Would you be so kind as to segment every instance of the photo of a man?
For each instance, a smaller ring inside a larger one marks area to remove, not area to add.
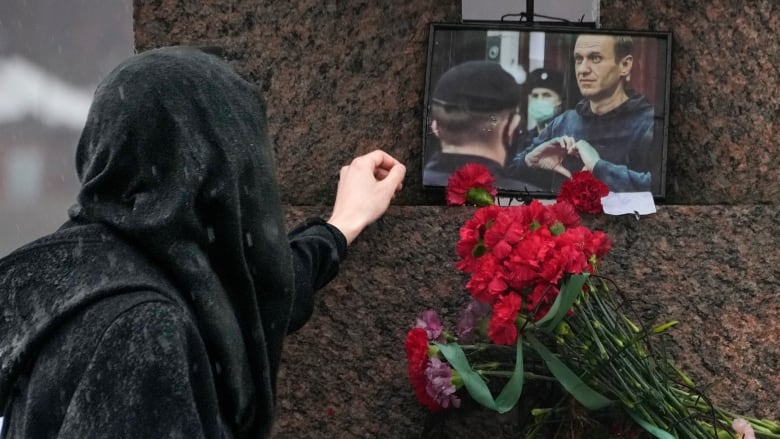
[[[428,186],[446,186],[449,176],[465,164],[476,163],[485,166],[495,178],[498,187],[514,191],[539,190],[517,178],[509,178],[505,173],[507,161],[512,159],[509,153],[522,119],[518,112],[523,96],[523,87],[497,63],[488,61],[469,61],[455,66],[443,74],[437,83],[431,96],[430,129],[440,144],[440,150],[427,162],[423,171],[423,183]]]
[[[422,175],[424,188],[445,188],[450,175],[466,163],[484,164],[496,178],[496,189],[505,196],[552,198],[557,196],[563,183],[579,171],[589,171],[613,192],[649,192],[656,200],[665,197],[665,178],[671,58],[671,34],[664,32],[601,30],[558,26],[527,28],[501,24],[455,24],[433,23],[430,41],[426,83]]]
[[[511,168],[518,177],[527,174],[528,168],[543,169],[569,178],[574,171],[589,170],[614,192],[659,191],[660,176],[652,174],[658,171],[661,158],[657,149],[653,147],[655,115],[654,106],[643,96],[628,86],[634,62],[633,51],[633,39],[629,36],[598,34],[582,34],[577,37],[573,51],[573,62],[577,85],[583,98],[576,106],[550,121],[528,148],[518,154],[512,162]]]

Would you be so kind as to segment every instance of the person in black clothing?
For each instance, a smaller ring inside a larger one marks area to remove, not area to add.
[[[518,109],[523,97],[523,87],[497,63],[485,61],[469,61],[455,66],[444,73],[437,83],[432,95],[430,113],[432,134],[439,140],[440,150],[428,160],[423,171],[423,182],[426,187],[446,186],[450,175],[466,164],[475,163],[486,166],[496,180],[496,187],[505,191],[517,191],[536,190],[536,188],[517,178],[509,178],[505,173],[505,165],[514,155],[511,149],[521,121]]]
[[[535,124],[532,128],[525,130],[519,129],[513,149],[514,154],[524,150],[533,144],[534,140],[553,119],[564,111],[565,92],[563,75],[556,70],[545,68],[537,68],[530,73],[524,85],[527,94],[528,104],[528,118]],[[536,186],[542,188],[549,188],[556,186],[555,179],[560,180],[560,176],[542,169],[525,167],[518,174],[525,181],[531,182]],[[512,164],[510,163],[510,174]]]
[[[302,326],[312,313],[314,293],[336,275],[349,243],[368,225],[383,214],[404,179],[405,166],[381,150],[366,154],[342,169],[335,202],[329,221],[313,217],[286,234],[276,180],[272,148],[267,137],[264,103],[253,88],[220,59],[194,48],[176,47],[151,50],[122,62],[98,87],[76,153],[77,172],[82,185],[68,222],[53,234],[32,242],[0,260],[0,411],[5,418],[2,439],[43,438],[268,438],[273,422],[276,380],[284,336]]]
[[[529,141],[524,144],[524,147],[530,145],[533,138],[540,134],[549,121],[561,113],[564,109],[563,105],[565,96],[563,76],[561,73],[555,70],[546,68],[539,68],[532,71],[529,75],[528,79],[524,85],[527,91],[528,99],[528,117],[534,122],[535,126],[527,132],[526,139]]]

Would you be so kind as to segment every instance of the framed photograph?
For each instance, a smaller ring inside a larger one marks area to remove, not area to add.
[[[484,22],[476,24],[433,23],[430,27],[425,93],[422,173],[423,187],[434,190],[445,188],[450,174],[468,162],[485,165],[494,176],[500,193],[509,196],[555,197],[564,181],[580,171],[590,171],[614,192],[650,192],[657,201],[665,197],[671,55],[671,34],[666,32],[608,30],[573,26],[558,26]]]

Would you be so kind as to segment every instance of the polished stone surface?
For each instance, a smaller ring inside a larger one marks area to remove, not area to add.
[[[780,149],[775,141],[779,131],[774,125],[780,106],[780,85],[774,63],[780,56],[780,3],[770,0],[747,2],[732,0],[661,2],[646,0],[601,0],[602,26],[606,28],[641,29],[671,31],[673,35],[671,101],[668,154],[668,199],[670,203],[691,204],[727,204],[778,203],[780,199]]]
[[[269,126],[280,164],[279,173],[286,199],[293,205],[329,204],[338,169],[355,155],[376,148],[386,149],[409,165],[408,190],[399,201],[405,204],[438,204],[440,198],[421,190],[422,107],[429,22],[436,21],[459,22],[460,1],[372,2],[294,2],[248,1],[187,3],[180,7],[178,1],[136,1],[135,12],[136,49],[141,50],[169,44],[215,45],[222,47],[237,69],[259,87],[268,102]],[[737,0],[658,2],[647,0],[603,0],[601,6],[603,28],[672,31],[673,54],[666,203],[673,204],[732,204],[777,203],[780,199],[780,157],[773,120],[780,109],[780,87],[772,61],[780,57],[780,4],[770,0],[745,3]],[[312,185],[310,175],[318,175],[318,184]]]
[[[326,215],[336,190],[338,168],[356,155],[381,146],[409,165],[405,188],[386,217],[368,229],[353,245],[339,277],[324,289],[310,324],[288,339],[279,384],[279,413],[275,438],[417,438],[425,421],[425,411],[417,403],[405,376],[404,337],[418,312],[429,307],[451,316],[465,299],[464,279],[453,267],[457,230],[472,210],[442,207],[442,196],[421,191],[422,107],[428,31],[430,21],[458,22],[461,3],[453,0],[317,2],[313,0],[201,2],[135,0],[135,37],[138,50],[173,44],[219,45],[238,70],[256,84],[268,102],[269,128],[279,164],[278,171],[291,222],[312,214]],[[675,359],[716,402],[742,413],[780,418],[780,298],[780,237],[780,149],[773,123],[780,106],[780,85],[774,65],[780,50],[780,4],[773,0],[749,2],[730,0],[659,2],[647,0],[601,0],[602,25],[606,28],[668,30],[673,34],[673,53],[667,199],[657,214],[645,217],[597,217],[586,221],[612,235],[615,247],[604,263],[604,274],[614,278],[647,322],[677,319],[682,323],[672,330],[671,353]],[[458,412],[444,426],[450,438],[517,437],[517,412],[499,417],[479,410]]]
[[[308,1],[284,2],[244,1],[187,3],[182,9],[173,1],[138,1],[135,7],[136,50],[174,44],[211,45],[220,46],[239,71],[258,86],[267,102],[270,136],[276,148],[283,194],[291,204],[330,204],[340,167],[358,155],[380,147],[404,162],[411,169],[405,184],[411,189],[399,200],[406,204],[438,202],[438,198],[423,193],[421,189],[422,113],[429,23],[433,21],[458,21],[461,2],[430,0],[407,2],[332,2]]]

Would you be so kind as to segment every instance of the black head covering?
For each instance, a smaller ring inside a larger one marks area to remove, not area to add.
[[[485,61],[468,61],[453,67],[443,74],[436,84],[432,97],[433,103],[447,107],[469,112],[488,112],[512,109],[518,106],[522,98],[522,88],[510,74],[497,63]]]
[[[99,85],[76,154],[77,169],[82,185],[77,204],[68,212],[76,223],[103,223],[127,238],[168,273],[194,311],[211,360],[224,419],[241,438],[269,430],[278,361],[289,318],[294,286],[291,255],[282,218],[272,153],[266,133],[264,104],[252,86],[238,76],[226,62],[193,48],[164,48],[143,53],[122,63]]]
[[[563,100],[564,94],[563,74],[555,70],[544,68],[538,68],[531,72],[526,83],[526,87],[529,93],[535,88],[546,88],[555,91]]]

